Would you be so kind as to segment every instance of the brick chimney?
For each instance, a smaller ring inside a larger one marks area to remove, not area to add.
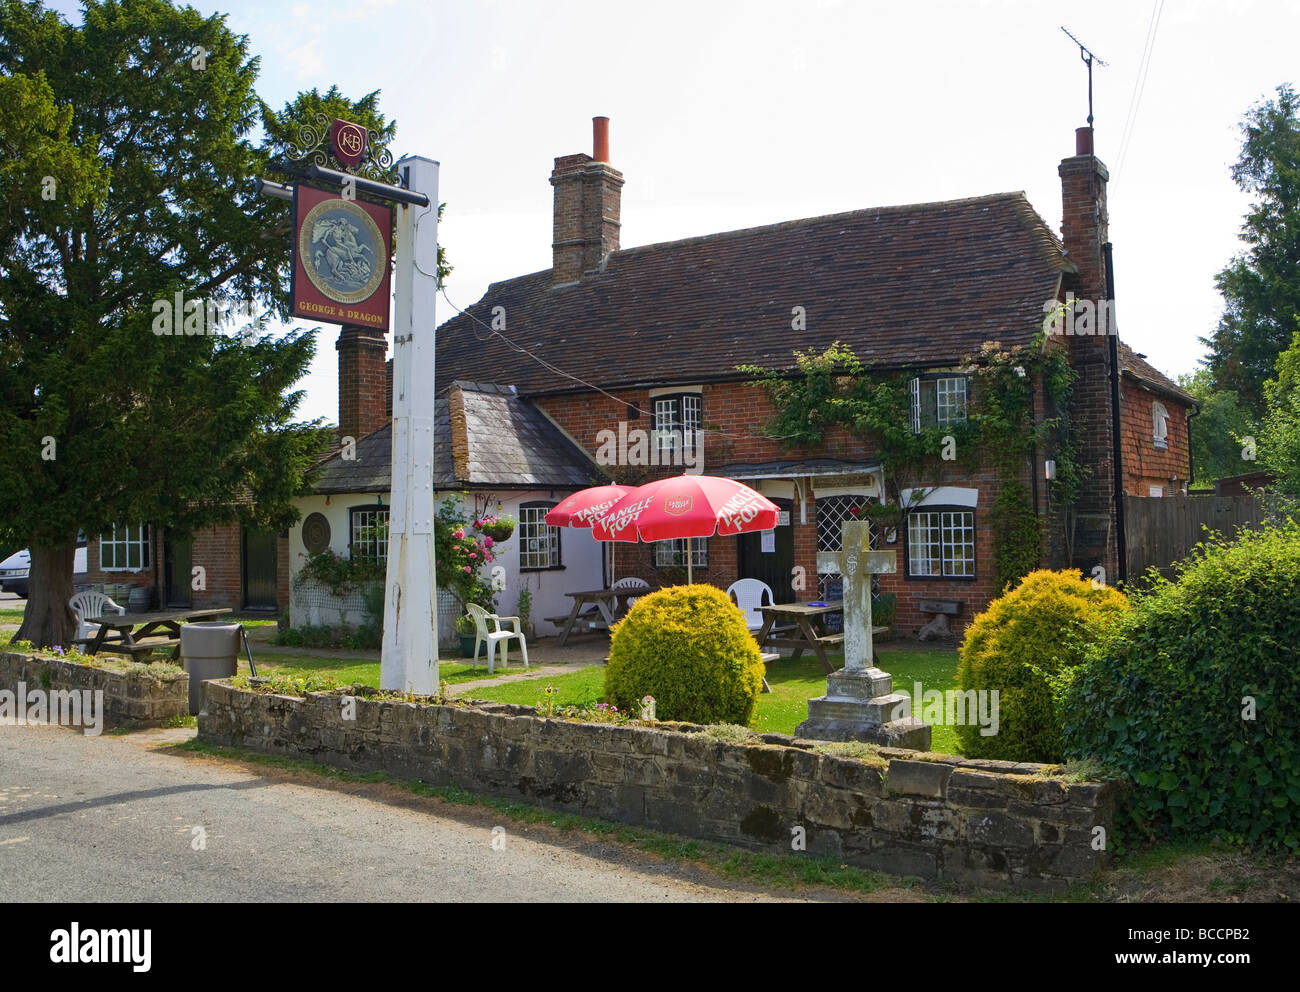
[[[343,325],[337,342],[339,387],[339,427],[341,435],[359,438],[385,425],[391,417],[385,357],[387,346],[386,336],[383,332],[352,325]]]
[[[553,261],[553,286],[577,282],[587,273],[597,270],[608,253],[619,250],[622,174],[608,164],[608,118],[596,117],[593,121],[593,157],[581,153],[557,158],[550,181],[554,188]]]
[[[1074,552],[1072,564],[1088,573],[1099,563],[1106,569],[1107,582],[1114,583],[1120,576],[1118,518],[1115,496],[1112,377],[1110,336],[1115,330],[1109,300],[1104,247],[1108,241],[1107,186],[1109,170],[1094,154],[1092,127],[1077,128],[1075,156],[1062,159],[1058,171],[1062,184],[1063,209],[1062,240],[1069,260],[1078,268],[1078,274],[1068,278],[1064,288],[1074,293],[1076,300],[1092,302],[1094,310],[1092,334],[1064,336],[1077,377],[1072,394],[1072,423],[1079,461],[1091,471],[1081,483],[1075,509]]]

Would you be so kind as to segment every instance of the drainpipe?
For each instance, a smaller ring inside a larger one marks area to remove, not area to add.
[[[1111,323],[1107,333],[1111,378],[1112,420],[1112,451],[1114,471],[1114,496],[1116,517],[1119,582],[1127,582],[1127,547],[1125,525],[1121,438],[1120,385],[1120,375],[1117,326],[1114,303],[1115,298],[1112,243],[1107,242],[1103,245],[1108,300],[1110,304]]]

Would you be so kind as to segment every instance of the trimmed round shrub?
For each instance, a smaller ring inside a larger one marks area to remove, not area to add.
[[[1230,842],[1295,850],[1300,839],[1300,527],[1292,525],[1245,534],[1233,543],[1201,546],[1173,583],[1162,581],[1134,597],[1134,609],[1101,639],[1065,695],[1065,754],[1071,757],[1092,757],[1126,775],[1136,785],[1127,799],[1126,816],[1140,832],[1152,836],[1220,837]]]
[[[706,724],[726,723],[747,726],[753,716],[765,671],[757,643],[747,628],[744,616],[721,589],[707,584],[666,587],[640,597],[625,618],[614,627],[605,681],[605,701],[635,713],[647,693],[656,699],[656,718]]]
[[[997,691],[997,732],[985,737],[979,724],[969,717],[956,729],[965,756],[1026,762],[1059,762],[1063,752],[1063,725],[1058,701],[1072,670],[1084,661],[1086,647],[1096,642],[1103,628],[1130,608],[1127,598],[1116,590],[1084,580],[1077,571],[1031,571],[1016,588],[993,601],[966,629],[956,676],[961,690]]]

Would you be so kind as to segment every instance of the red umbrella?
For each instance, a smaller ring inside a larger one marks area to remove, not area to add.
[[[634,487],[612,484],[585,489],[572,494],[547,513],[545,520],[549,526],[589,527],[606,512],[627,494],[632,491]]]
[[[714,476],[688,474],[652,482],[629,492],[591,527],[596,540],[631,542],[732,535],[776,528],[780,508],[756,491],[734,480]],[[687,553],[688,583],[691,579],[691,555]]]
[[[547,513],[545,520],[548,525],[581,528],[590,528],[596,520],[628,493],[632,491],[633,487],[615,484],[587,488],[572,494]],[[614,563],[612,550],[608,562],[612,581]]]

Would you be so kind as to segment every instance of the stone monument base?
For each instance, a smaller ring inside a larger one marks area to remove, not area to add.
[[[931,725],[912,718],[908,696],[892,692],[892,677],[881,669],[850,670],[842,668],[828,676],[826,696],[809,699],[809,717],[794,730],[797,738],[832,741],[859,741],[893,747],[929,751],[931,743]]]

